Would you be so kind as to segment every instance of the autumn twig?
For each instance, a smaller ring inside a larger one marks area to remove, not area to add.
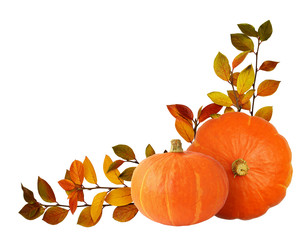
[[[259,72],[258,67],[258,59],[259,49],[261,42],[260,38],[258,38],[258,42],[257,51],[255,53],[256,57],[255,66],[255,76],[253,86],[253,92],[254,90],[253,97],[251,110],[250,114],[251,112],[251,116],[253,116],[254,109],[255,97],[256,99],[255,87],[257,76],[258,70]]]

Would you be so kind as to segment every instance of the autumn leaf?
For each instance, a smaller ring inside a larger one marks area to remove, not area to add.
[[[83,190],[78,190],[77,193],[77,200],[83,202],[84,202],[84,195]]]
[[[80,214],[78,220],[77,224],[82,226],[85,227],[91,227],[97,224],[97,223],[100,219],[101,215],[100,214],[99,220],[98,218],[96,222],[94,222],[91,216],[91,207],[87,207],[83,209]]]
[[[250,51],[250,52],[254,51],[254,46],[253,42],[249,37],[244,34],[240,34],[239,33],[235,34],[231,34],[231,41],[233,46],[237,49],[241,51]]]
[[[19,212],[22,216],[28,220],[33,220],[39,217],[44,213],[45,209],[45,208],[41,206],[37,201],[36,203],[32,204],[26,204]]]
[[[192,122],[194,116],[192,110],[188,107],[184,105],[180,104],[176,104],[172,105],[167,105],[167,107],[169,111],[172,115],[172,116],[176,118],[180,118],[180,117],[185,119],[186,120],[190,122]]]
[[[250,112],[251,108],[251,101],[250,101],[246,102],[246,103],[242,105],[242,109],[247,110],[249,110]]]
[[[99,193],[94,197],[90,211],[93,222],[95,222],[100,218],[102,214],[103,206],[104,201],[107,194],[107,192],[103,192]]]
[[[234,86],[237,86],[237,82],[240,72],[234,72],[233,74],[233,78],[232,81],[234,82],[232,82]]]
[[[215,58],[214,63],[214,70],[217,76],[223,80],[228,81],[230,80],[230,76],[231,68],[229,64],[229,62],[226,56],[219,52]]]
[[[241,99],[241,104],[245,104],[250,100],[254,93],[254,90],[252,89],[250,90],[243,95]]]
[[[182,118],[176,118],[175,125],[175,127],[177,131],[184,140],[190,143],[193,141],[194,137],[194,132],[192,123],[190,123],[186,120]]]
[[[48,183],[43,179],[39,177],[38,178],[38,190],[39,194],[44,201],[52,203],[52,202],[56,202],[56,198],[52,189]]]
[[[233,112],[235,112],[233,108],[229,107],[226,107],[224,111],[224,113]]]
[[[74,191],[70,193],[68,197],[69,199],[69,205],[71,213],[74,214],[74,212],[75,212],[77,208],[78,198],[78,192],[76,191]]]
[[[119,178],[120,178],[126,181],[131,181],[133,173],[136,167],[128,167],[130,168],[126,168],[119,176]]]
[[[238,77],[237,84],[237,91],[240,95],[244,93],[249,90],[252,86],[253,85],[255,76],[254,71],[252,65],[247,66],[245,69],[241,71]]]
[[[117,160],[113,162],[112,162],[109,167],[107,171],[107,173],[115,169],[116,169],[122,165],[125,161],[121,160]]]
[[[155,152],[153,148],[150,144],[148,144],[145,150],[145,153],[146,157],[149,157],[155,154]]]
[[[223,107],[214,103],[213,103],[211,104],[210,104],[203,108],[199,113],[198,117],[199,123],[203,122],[205,120],[210,117],[211,114],[214,114],[219,112],[222,108]]]
[[[212,114],[209,116],[213,119],[219,118],[221,115],[222,114]]]
[[[232,90],[228,90],[227,92],[229,97],[231,100],[234,106],[237,106],[236,101],[236,97],[240,100],[240,94],[239,96],[238,92]],[[240,101],[239,101],[238,102],[239,106],[240,105]]]
[[[265,41],[269,39],[272,34],[272,26],[270,21],[269,20],[267,21],[260,26],[258,30],[258,34],[260,38],[261,41]]]
[[[70,168],[70,175],[71,179],[75,184],[82,185],[84,178],[84,170],[83,163],[78,160],[74,160],[71,165]]]
[[[267,71],[271,71],[275,69],[275,68],[279,62],[271,61],[264,61],[260,67],[259,70]]]
[[[222,106],[224,106],[229,107],[233,105],[233,104],[230,98],[226,95],[220,92],[212,92],[208,94],[207,94],[210,99],[216,104]]]
[[[63,221],[66,217],[69,211],[66,209],[56,206],[55,206],[47,209],[44,215],[42,220],[43,220],[49,224],[54,225],[55,225]]]
[[[128,204],[132,202],[131,193],[131,188],[129,187],[123,187],[125,188],[120,188],[111,190],[106,197],[105,200],[108,203],[115,206],[123,206]]]
[[[91,162],[86,155],[84,162],[83,161],[84,172],[84,176],[86,180],[90,183],[95,184],[97,184],[97,178],[95,170]]]
[[[138,210],[134,204],[130,204],[130,205],[123,206],[119,206],[115,208],[113,214],[113,218],[117,221],[121,222],[125,222],[129,221],[134,218],[138,211]]]
[[[69,191],[74,189],[75,187],[75,185],[71,180],[65,179],[58,181],[59,184],[65,191]]]
[[[30,204],[36,203],[37,202],[32,191],[28,189],[21,184],[21,188],[22,186],[24,200]]]
[[[108,170],[110,166],[113,162],[109,156],[107,155],[106,154],[103,165],[103,170],[105,175],[109,180],[110,181],[115,184],[123,184],[123,180],[118,178],[120,174],[119,170],[115,169],[108,172]]]
[[[232,63],[232,67],[233,69],[237,67],[238,65],[242,63],[250,51],[246,51],[242,52],[235,57]]]
[[[257,92],[257,96],[269,96],[276,92],[280,83],[280,81],[272,80],[264,80],[258,87]]]
[[[273,107],[271,106],[266,106],[268,107],[264,107],[260,109],[256,112],[255,116],[260,117],[268,121],[270,121],[272,116],[273,111]]]
[[[255,29],[254,26],[253,26],[249,24],[244,23],[242,24],[238,24],[239,29],[245,34],[248,36],[254,37],[258,37],[258,33]]]
[[[113,147],[112,147],[114,151],[114,152],[117,156],[122,158],[123,159],[127,160],[127,161],[135,159],[135,155],[133,151],[129,146],[121,144],[117,145]]]

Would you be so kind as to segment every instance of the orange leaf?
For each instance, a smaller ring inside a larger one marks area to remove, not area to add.
[[[249,100],[250,102],[250,100],[254,93],[254,90],[252,89],[247,92],[247,93],[242,96],[241,100],[241,104],[246,104]]]
[[[219,52],[215,58],[214,63],[214,70],[217,76],[223,80],[228,81],[230,80],[230,76],[231,70],[229,63],[229,62],[226,56]]]
[[[233,85],[236,86],[237,86],[237,82],[240,72],[234,72],[233,74],[233,78],[232,82],[233,80]]]
[[[238,65],[242,63],[250,51],[246,51],[242,52],[235,57],[232,63],[232,67],[233,69],[237,67]]]
[[[188,107],[184,105],[179,104],[176,104],[172,105],[167,105],[167,107],[169,111],[172,115],[172,116],[176,118],[180,118],[180,117],[185,119],[189,121],[190,122],[192,121],[194,116],[192,110]]]
[[[112,190],[109,192],[105,199],[106,202],[112,205],[117,206],[123,206],[131,203],[132,202],[131,193],[131,188],[129,187],[123,187],[125,188],[120,188]]]
[[[242,70],[238,77],[237,84],[237,91],[240,95],[244,93],[250,89],[254,82],[255,75],[254,72],[252,65],[250,65],[243,70]]]
[[[210,117],[211,114],[214,114],[219,112],[222,108],[223,107],[214,103],[213,103],[211,104],[210,104],[205,107],[200,111],[200,115],[198,117],[199,123],[203,122],[205,120]]]
[[[43,217],[43,220],[49,224],[54,225],[55,225],[63,221],[67,215],[68,214],[68,210],[60,207],[55,206],[53,207],[48,208]]]
[[[268,121],[270,121],[272,116],[273,111],[273,107],[271,106],[266,106],[268,107],[264,107],[260,109],[256,112],[255,116],[260,117]]]
[[[98,218],[96,222],[94,222],[91,216],[91,207],[87,207],[83,209],[80,214],[78,220],[77,224],[82,226],[85,227],[91,227],[97,224],[98,221],[100,220],[101,216],[100,214],[99,220]]]
[[[42,178],[38,177],[38,190],[39,194],[44,201],[49,202],[56,202],[56,198],[52,189],[48,183],[44,180]]]
[[[270,61],[264,61],[260,67],[259,70],[267,71],[271,71],[275,69],[276,65],[280,62]]]
[[[106,154],[103,165],[103,170],[105,175],[109,180],[110,181],[115,184],[123,184],[124,181],[123,180],[119,178],[120,173],[118,169],[115,169],[108,172],[108,170],[110,166],[113,162],[109,156],[107,155]]]
[[[235,112],[233,108],[229,107],[226,107],[224,111],[224,113],[233,112]]]
[[[250,110],[251,108],[251,101],[250,101],[246,102],[246,103],[242,105],[242,108],[245,110]]]
[[[107,171],[107,173],[115,169],[116,169],[122,165],[125,161],[121,160],[117,160],[113,162],[109,167]]]
[[[280,81],[270,80],[264,80],[259,86],[257,90],[257,96],[269,96],[276,92],[280,83]]]
[[[233,103],[234,106],[236,106],[236,97],[238,98],[238,100],[240,100],[240,96],[237,91],[229,90],[227,92],[229,97]],[[240,101],[237,102],[240,104]],[[235,98],[235,94],[236,96]]]
[[[74,214],[74,212],[75,212],[77,208],[78,198],[78,192],[76,191],[74,191],[70,193],[68,197],[69,199],[69,205],[71,213]]]
[[[86,180],[90,183],[95,184],[97,184],[97,178],[95,170],[91,162],[86,155],[84,162],[83,161],[84,172],[84,176]]]
[[[223,106],[229,107],[234,104],[233,103],[230,98],[226,95],[220,92],[212,92],[206,95],[208,95],[208,96],[215,104]]]
[[[93,222],[95,222],[101,217],[102,213],[104,200],[107,194],[107,192],[102,192],[100,193],[99,193],[94,197],[90,211]]]
[[[177,131],[184,140],[190,143],[193,141],[194,137],[194,132],[192,124],[186,120],[182,118],[176,118],[175,125],[175,127]]]
[[[129,204],[131,205],[121,206],[116,207],[113,213],[113,218],[117,221],[121,222],[125,222],[129,221],[134,218],[138,211],[138,210],[134,204]]]
[[[70,168],[70,175],[71,179],[75,184],[82,185],[84,178],[84,170],[83,163],[78,160],[74,160],[71,165]]]
[[[59,184],[65,191],[69,191],[74,189],[75,187],[75,185],[72,181],[65,179],[58,181]]]

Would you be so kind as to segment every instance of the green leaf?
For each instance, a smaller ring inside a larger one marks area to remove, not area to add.
[[[219,52],[215,58],[214,63],[214,70],[217,76],[223,80],[228,81],[230,80],[230,76],[231,68],[229,64],[229,62],[226,56]]]
[[[216,104],[222,106],[224,106],[229,107],[233,105],[233,104],[230,98],[226,95],[220,92],[212,92],[208,94],[207,94],[210,99]]]
[[[237,92],[241,95],[250,89],[254,82],[255,75],[254,72],[252,65],[250,65],[247,67],[242,71],[241,72],[238,77],[237,84]]]
[[[272,25],[269,19],[268,21],[267,21],[260,26],[258,30],[258,34],[260,38],[261,41],[265,41],[269,39],[272,34],[273,28],[272,30]]]
[[[21,188],[22,186],[24,200],[30,204],[36,203],[37,202],[32,191],[28,189],[21,184]]]
[[[147,157],[151,156],[155,154],[155,152],[153,148],[149,143],[146,148],[145,153],[146,157]]]
[[[239,29],[245,34],[248,36],[254,37],[258,37],[258,33],[255,29],[254,26],[253,26],[249,24],[244,23],[242,24],[238,24]]]
[[[119,179],[120,178],[126,181],[131,181],[133,173],[136,167],[130,167],[126,169],[119,175]]]
[[[52,203],[52,202],[56,202],[56,198],[52,189],[48,183],[43,179],[39,177],[38,178],[38,190],[39,194],[44,201]]]
[[[241,51],[254,51],[254,46],[253,41],[249,37],[244,34],[231,34],[231,41],[233,46],[237,49]]]
[[[113,149],[115,153],[117,156],[122,158],[123,159],[127,160],[127,161],[135,159],[135,155],[133,151],[130,147],[126,145],[120,144],[121,145],[117,145],[113,147]]]

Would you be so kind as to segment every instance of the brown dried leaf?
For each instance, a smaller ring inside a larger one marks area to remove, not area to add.
[[[215,58],[214,63],[214,70],[217,76],[223,80],[228,81],[230,80],[231,66],[230,68],[229,62],[226,56],[219,52]]]
[[[233,103],[230,98],[226,95],[220,92],[212,92],[208,94],[207,94],[210,99],[216,104],[222,106],[224,106],[229,107],[233,105]]]
[[[278,89],[280,82],[281,81],[271,80],[264,80],[258,87],[257,92],[257,96],[269,96],[276,92],[277,88]]]
[[[28,189],[21,184],[21,188],[22,186],[24,200],[30,204],[36,203],[37,202],[32,191]]]
[[[209,118],[211,114],[214,114],[219,112],[222,108],[223,107],[214,103],[213,103],[211,104],[210,104],[203,108],[200,112],[200,113],[198,117],[199,123],[200,123]]]
[[[138,210],[134,204],[129,204],[131,205],[121,206],[116,207],[113,213],[113,218],[117,221],[121,222],[125,222],[129,221],[134,218],[138,211]]]
[[[82,162],[78,160],[74,160],[71,165],[70,168],[70,175],[71,179],[75,184],[82,185],[84,178],[84,169],[83,164]]]
[[[194,137],[194,132],[192,123],[182,118],[176,118],[175,125],[175,127],[177,131],[184,140],[190,143],[193,141]]]
[[[31,204],[26,204],[19,212],[22,216],[28,220],[33,220],[41,216],[44,212],[45,208],[41,206],[40,205],[40,204],[36,202],[37,203]]]
[[[38,189],[39,194],[44,201],[52,203],[52,202],[56,202],[56,198],[54,193],[52,189],[48,183],[43,179],[39,177],[38,178],[38,183],[37,181]]]
[[[131,188],[129,187],[123,187],[125,188],[120,188],[112,190],[109,192],[105,199],[106,202],[112,205],[117,206],[123,206],[131,203],[132,202],[131,193]]]
[[[95,184],[97,184],[97,178],[95,170],[91,162],[86,155],[84,162],[83,161],[84,172],[84,176],[86,180],[90,183]]]
[[[268,106],[264,107],[258,110],[255,114],[255,116],[260,117],[268,121],[270,121],[272,116],[273,111],[273,107],[271,106]]]
[[[69,210],[59,207],[55,206],[47,209],[44,215],[42,220],[43,220],[49,224],[54,225],[55,225],[63,221],[66,217],[69,211]]]
[[[259,70],[267,71],[271,71],[275,69],[275,68],[279,62],[271,61],[264,61],[260,67]]]
[[[120,178],[126,181],[131,181],[133,173],[136,167],[128,167],[130,168],[126,168],[119,176],[119,178]]]
[[[113,147],[112,147],[114,152],[117,156],[122,158],[123,159],[128,161],[131,160],[135,159],[135,155],[132,149],[128,146],[123,144],[118,144],[120,145],[117,145]]]

